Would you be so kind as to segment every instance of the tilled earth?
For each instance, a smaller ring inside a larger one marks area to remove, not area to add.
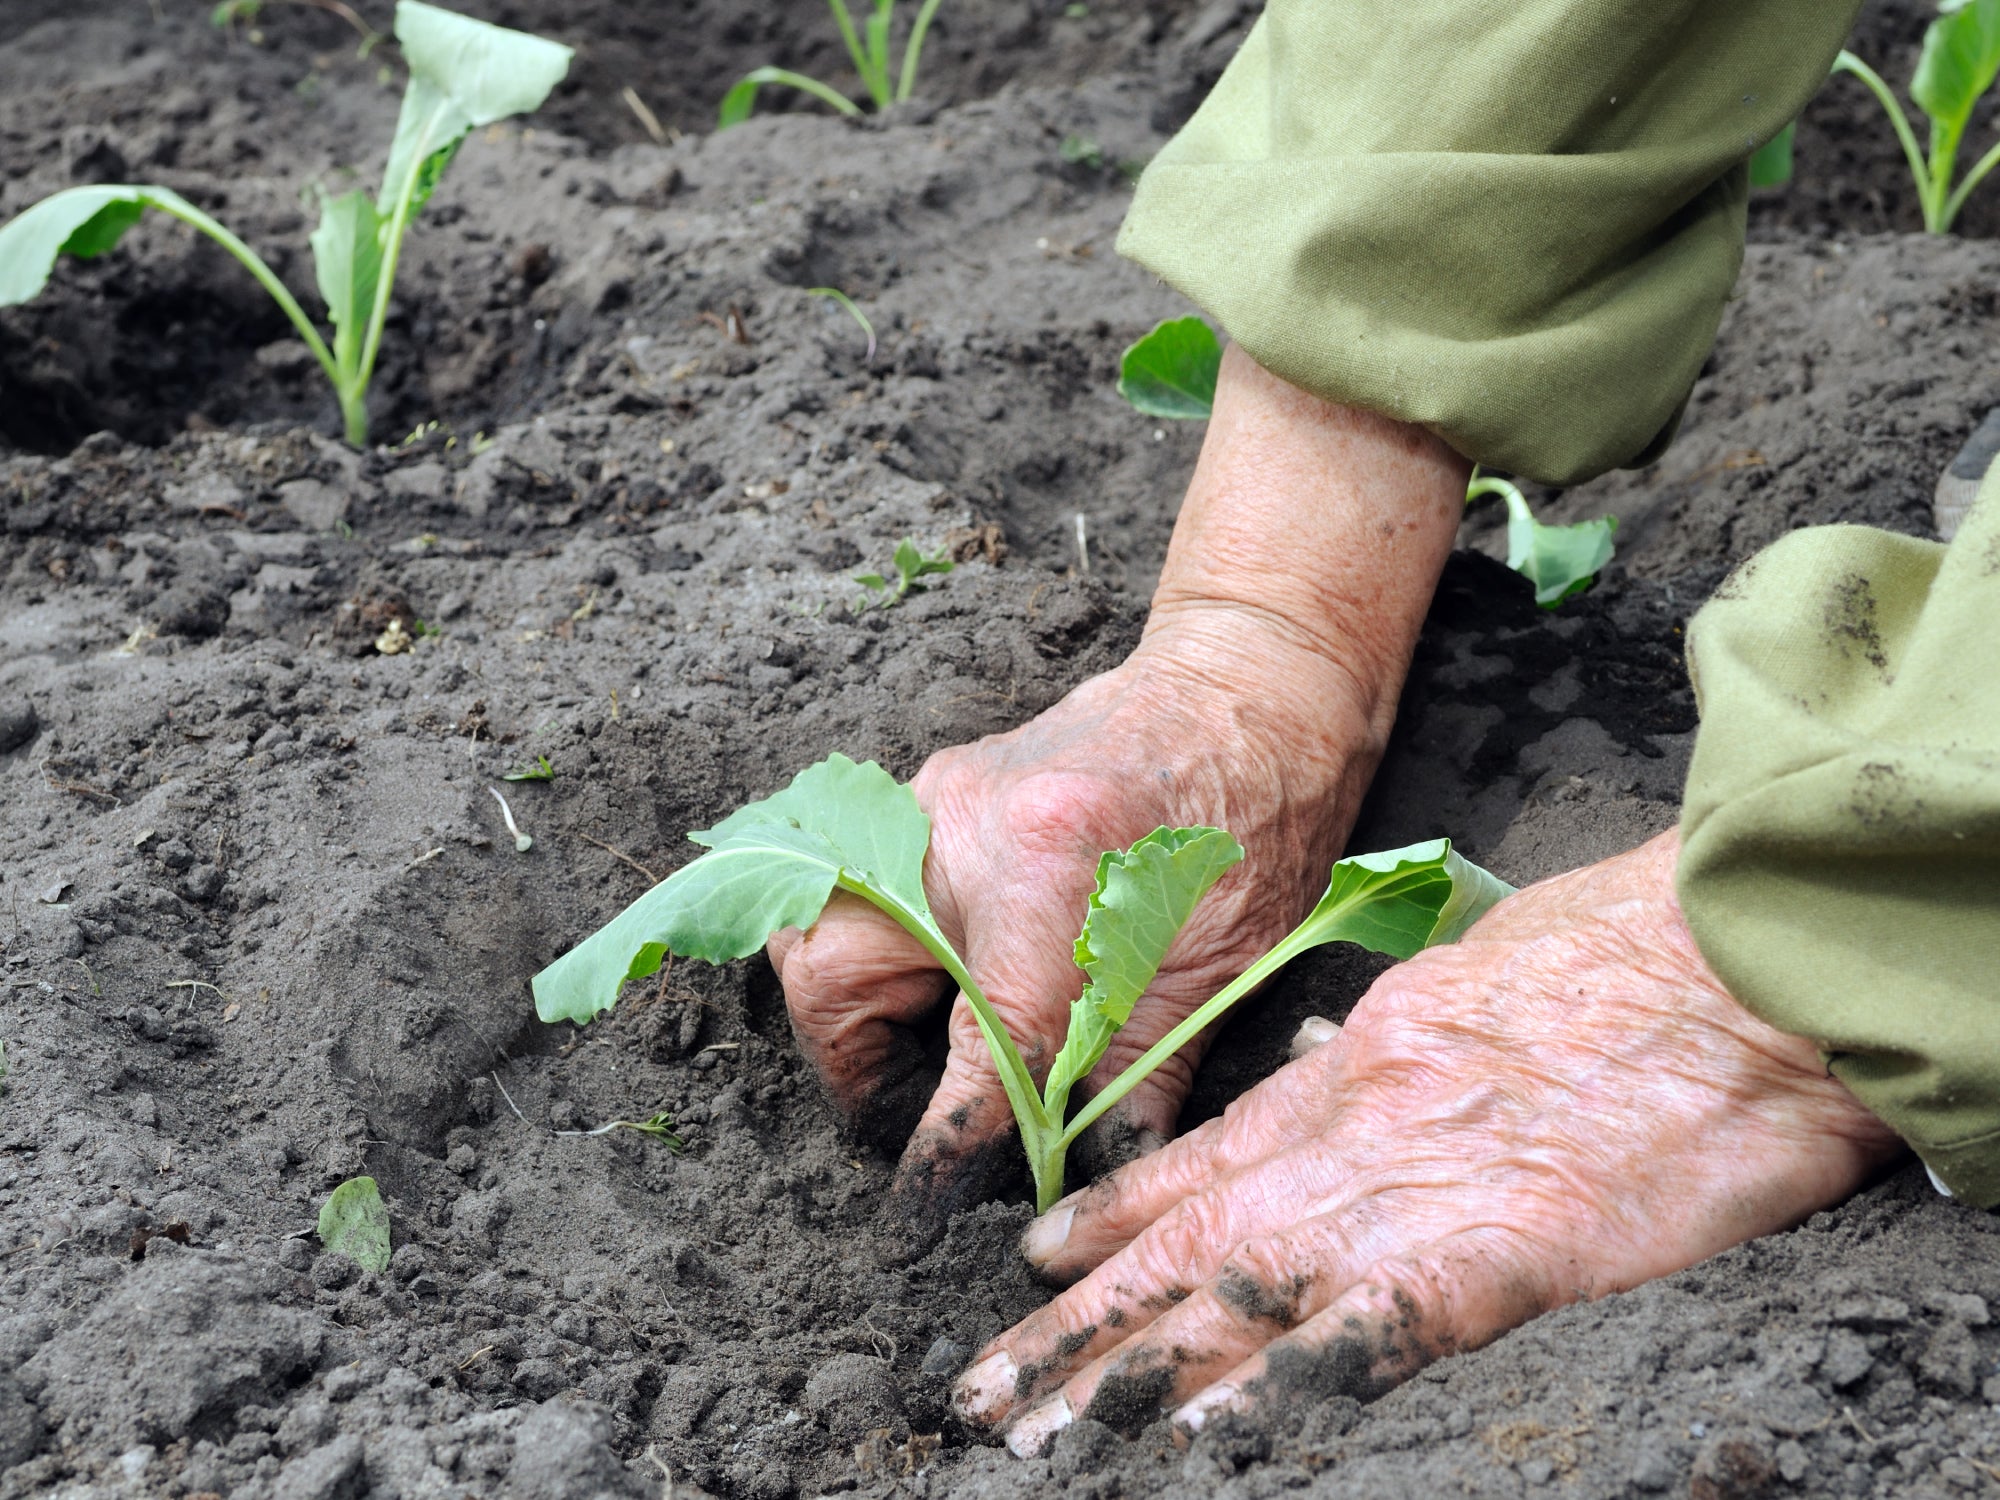
[[[232,261],[158,222],[0,321],[0,1496],[239,1495],[244,1497],[993,1495],[1972,1495],[2000,1486],[2000,1250],[1990,1217],[1952,1206],[1907,1169],[1838,1210],[1630,1294],[1553,1314],[1370,1405],[1303,1398],[1281,1432],[1195,1442],[1078,1423],[1046,1459],[1019,1463],[952,1424],[942,1397],[970,1350],[1046,1297],[1012,1251],[1020,1196],[959,1218],[938,1248],[905,1265],[875,1221],[892,1156],[842,1136],[792,1045],[769,967],[677,965],[587,1032],[535,1022],[526,977],[692,852],[680,838],[835,748],[909,775],[931,750],[1018,724],[1130,649],[1200,432],[1139,419],[1111,391],[1119,349],[1180,301],[1109,251],[1130,181],[1241,39],[1246,5],[948,5],[922,100],[859,126],[800,110],[705,136],[712,98],[751,64],[836,65],[816,4],[625,6],[498,0],[483,12],[578,44],[577,74],[544,115],[475,137],[411,240],[369,452],[341,446],[316,371]],[[1823,103],[1801,137],[1848,151],[1826,180],[1759,207],[1740,297],[1670,455],[1547,502],[1561,515],[1620,514],[1622,555],[1596,593],[1550,616],[1492,561],[1493,520],[1475,514],[1444,582],[1358,846],[1446,834],[1517,883],[1614,853],[1672,823],[1694,722],[1679,629],[1730,567],[1795,525],[1852,520],[1923,534],[1934,476],[2000,392],[2000,249],[1903,235],[1894,184]],[[0,218],[71,181],[160,180],[224,216],[303,290],[310,185],[378,168],[399,87],[331,15],[272,4],[251,36],[211,29],[203,5],[17,0],[0,14]],[[1201,1076],[1190,1123],[1275,1066],[1300,1015],[1345,1013],[1378,965],[1341,953],[1306,961],[1232,1023]],[[398,1248],[386,1275],[319,1252],[310,1230],[327,1189],[361,1171],[382,1183]],[[961,562],[932,592],[868,611],[853,580],[908,536]],[[666,1110],[686,1144],[578,1131]],[[1908,49],[1922,15],[1878,6],[1863,40]],[[851,292],[880,335],[873,355],[847,315],[806,288]],[[655,145],[620,92],[630,86],[680,138]],[[488,788],[499,786],[535,845],[518,854]],[[553,782],[497,779],[547,755]]]

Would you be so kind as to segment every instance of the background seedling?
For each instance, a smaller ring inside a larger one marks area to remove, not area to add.
[[[864,359],[872,360],[877,350],[877,338],[871,322],[853,300],[845,293],[834,287],[807,288],[808,295],[824,298],[833,301],[847,312],[865,333],[867,344]]]
[[[594,1137],[608,1134],[619,1129],[629,1129],[662,1141],[672,1154],[681,1154],[685,1148],[685,1142],[673,1132],[673,1121],[667,1112],[659,1112],[643,1120],[614,1120],[600,1126],[585,1130],[560,1130],[553,1132],[558,1136],[581,1137]]]
[[[519,765],[503,774],[502,779],[511,782],[552,781],[557,773],[547,755],[540,755],[533,760]]]
[[[507,800],[497,788],[489,786],[489,791],[499,804],[508,832],[512,835],[517,853],[528,853],[533,847],[533,839],[519,828]]]
[[[211,217],[167,188],[150,185],[87,186],[64,190],[30,207],[0,231],[0,307],[26,302],[39,294],[63,253],[89,259],[108,252],[149,207],[169,214],[213,239],[250,272],[279,305],[334,386],[348,442],[361,447],[368,438],[366,395],[376,367],[403,239],[470,130],[537,108],[567,72],[572,49],[520,32],[500,28],[412,0],[399,0],[394,30],[411,71],[380,192],[374,200],[361,190],[322,199],[320,223],[310,238],[319,285],[334,331],[330,345],[283,282],[251,248]]]
[[[689,837],[711,851],[669,877],[533,979],[540,1018],[585,1023],[614,1005],[623,982],[655,973],[669,952],[720,963],[756,952],[780,928],[811,926],[837,888],[867,899],[909,932],[954,980],[968,1001],[1014,1112],[1043,1210],[1062,1194],[1066,1151],[1079,1135],[1161,1064],[1296,955],[1331,941],[1349,941],[1401,958],[1456,937],[1512,888],[1458,856],[1445,839],[1338,862],[1324,897],[1302,923],[1066,1120],[1070,1092],[1092,1071],[1149,986],[1180,929],[1211,886],[1244,856],[1236,840],[1220,828],[1160,828],[1125,850],[1103,855],[1074,953],[1089,982],[1073,1004],[1065,1039],[1039,1089],[1007,1028],[931,914],[922,885],[931,826],[911,791],[878,766],[835,755],[801,772],[785,790]]]
[[[368,1175],[342,1181],[332,1192],[319,1212],[317,1233],[326,1251],[343,1254],[367,1272],[380,1273],[387,1269],[391,1256],[390,1220],[375,1180]]]
[[[854,580],[870,590],[873,598],[864,598],[858,608],[865,609],[871,605],[881,608],[891,607],[908,595],[926,591],[921,579],[930,576],[947,574],[954,570],[955,564],[942,549],[929,557],[921,553],[911,538],[904,538],[896,547],[892,559],[896,575],[893,581],[876,572],[856,575]]]
[[[1969,195],[2000,160],[2000,144],[1988,150],[1957,185],[1953,185],[1958,151],[1975,106],[2000,74],[2000,0],[1944,0],[1925,34],[1919,60],[1910,85],[1911,96],[1930,124],[1930,148],[1927,160],[1904,110],[1882,77],[1856,55],[1842,50],[1834,65],[1834,73],[1848,73],[1859,79],[1881,102],[1906,156],[1915,183],[1927,232],[1947,234]]]
[[[289,0],[289,3],[305,5],[337,16],[357,32],[361,39],[356,56],[364,60],[385,39],[356,12],[341,0]],[[211,24],[220,29],[230,29],[237,25],[254,26],[261,18],[264,7],[272,0],[222,0],[210,12]]]
[[[1203,319],[1191,316],[1162,322],[1123,352],[1118,390],[1128,403],[1146,415],[1171,419],[1206,419],[1212,411],[1222,354],[1220,339]],[[1549,610],[1588,587],[1613,555],[1614,516],[1570,525],[1549,526],[1537,521],[1517,486],[1504,479],[1480,476],[1476,468],[1466,494],[1467,504],[1487,494],[1501,495],[1509,509],[1507,567],[1528,578],[1535,588],[1536,603]]]
[[[872,10],[858,32],[846,0],[828,0],[848,53],[877,111],[910,97],[913,92],[923,45],[941,0],[923,0],[904,47],[900,70],[892,83],[891,34],[897,0],[872,0]],[[821,81],[790,70],[767,66],[754,69],[728,91],[718,109],[718,130],[741,122],[751,114],[760,88],[767,84],[794,87],[852,117],[863,112],[852,100]]]

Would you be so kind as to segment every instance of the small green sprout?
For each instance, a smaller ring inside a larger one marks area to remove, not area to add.
[[[1797,124],[1794,120],[1748,159],[1749,183],[1752,188],[1770,188],[1783,186],[1790,181],[1794,170],[1794,146]]]
[[[591,1137],[604,1135],[618,1129],[629,1129],[661,1141],[671,1153],[678,1155],[685,1151],[685,1142],[673,1131],[673,1122],[669,1113],[662,1111],[642,1120],[618,1119],[588,1130],[561,1130],[554,1133],[560,1136]]]
[[[488,790],[499,804],[507,830],[512,835],[517,852],[525,854],[533,848],[534,840],[518,826],[511,808],[503,794],[495,787],[489,786]]]
[[[2000,144],[1989,149],[1954,187],[1958,150],[1975,107],[2000,75],[2000,0],[1942,0],[1937,17],[1928,26],[1910,86],[1911,97],[1930,122],[1928,160],[1904,110],[1883,78],[1856,55],[1842,50],[1832,71],[1854,75],[1875,95],[1887,114],[1912,172],[1927,233],[1947,234],[1971,193],[2000,160]]]
[[[859,609],[871,607],[890,608],[910,594],[925,592],[925,586],[919,580],[929,576],[947,574],[954,570],[955,564],[943,550],[929,556],[922,554],[911,538],[904,538],[896,547],[892,560],[896,573],[895,580],[890,580],[877,573],[855,575],[855,581],[871,591],[873,597],[860,600]]]
[[[909,98],[914,90],[923,45],[941,0],[923,0],[905,44],[899,73],[892,79],[890,38],[897,0],[872,0],[872,11],[858,32],[846,0],[828,0],[848,53],[877,111]],[[787,69],[769,66],[755,68],[728,91],[719,107],[717,129],[727,128],[750,117],[760,88],[768,83],[799,89],[846,115],[857,117],[863,112],[850,98],[817,79]]]
[[[1212,412],[1222,355],[1220,339],[1203,319],[1192,316],[1163,321],[1123,352],[1118,390],[1128,403],[1145,415],[1169,419],[1206,419]],[[1538,605],[1551,610],[1589,586],[1613,555],[1614,516],[1565,526],[1549,526],[1537,521],[1519,489],[1507,480],[1480,476],[1476,468],[1466,494],[1467,503],[1488,494],[1501,495],[1509,511],[1507,566],[1530,580]]]
[[[503,774],[502,779],[509,782],[552,781],[557,773],[547,755],[539,755],[532,761],[524,762]]]
[[[867,342],[864,359],[872,361],[877,349],[877,336],[872,324],[853,299],[839,289],[831,287],[806,288],[808,295],[831,300],[846,311],[864,332]]]
[[[910,790],[873,762],[858,764],[837,754],[801,772],[786,789],[690,836],[710,851],[655,886],[604,927],[535,976],[532,986],[541,1020],[585,1023],[614,1005],[624,982],[656,973],[668,952],[720,964],[761,950],[773,931],[811,927],[836,889],[861,896],[904,927],[954,980],[973,1012],[1019,1126],[1042,1211],[1062,1195],[1066,1152],[1079,1135],[1175,1053],[1298,954],[1332,941],[1348,941],[1400,958],[1457,937],[1512,888],[1455,853],[1447,839],[1342,860],[1334,866],[1326,894],[1300,925],[1070,1115],[1069,1094],[1093,1071],[1155,976],[1177,934],[1211,886],[1244,856],[1231,834],[1207,827],[1157,829],[1126,850],[1103,854],[1073,953],[1088,982],[1072,1005],[1065,1039],[1039,1088],[1015,1041],[931,913],[922,884],[931,826]]]
[[[334,386],[348,442],[363,447],[368,436],[367,394],[377,363],[404,237],[470,131],[539,107],[567,71],[573,51],[551,41],[484,23],[414,0],[398,0],[394,30],[411,73],[379,194],[373,200],[362,190],[322,199],[320,223],[310,237],[319,288],[334,330],[331,346],[277,274],[242,240],[186,199],[159,185],[84,186],[64,190],[31,206],[0,230],[0,307],[24,303],[40,293],[63,253],[87,259],[106,254],[150,207],[181,220],[216,241],[252,275],[276,301]]]
[[[326,1251],[342,1254],[366,1271],[379,1274],[388,1267],[391,1256],[391,1228],[388,1212],[381,1198],[376,1181],[368,1175],[345,1180],[334,1189],[319,1211],[317,1234]]]
[[[1059,159],[1067,165],[1081,165],[1093,170],[1101,170],[1106,163],[1100,144],[1078,133],[1065,136],[1058,148]]]

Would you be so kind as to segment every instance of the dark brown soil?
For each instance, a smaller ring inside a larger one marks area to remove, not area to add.
[[[1018,1462],[952,1425],[942,1395],[969,1351],[1047,1296],[1013,1252],[1018,1199],[963,1214],[932,1254],[900,1266],[874,1222],[890,1159],[843,1139],[793,1047],[769,967],[682,965],[587,1033],[534,1021],[526,976],[691,852],[681,837],[834,748],[911,773],[930,750],[1017,724],[1130,648],[1200,434],[1134,417],[1110,390],[1118,351],[1178,299],[1109,253],[1127,182],[1240,38],[1246,6],[948,5],[920,105],[859,126],[800,110],[712,138],[699,133],[719,88],[755,62],[831,67],[823,12],[809,1],[661,6],[506,1],[489,13],[581,44],[579,74],[544,118],[473,140],[411,241],[370,452],[344,449],[314,373],[234,264],[162,224],[0,319],[0,1471],[0,1494],[461,1497],[697,1494],[1011,1496],[1976,1494],[1999,1469],[1995,1221],[1939,1200],[1911,1170],[1805,1225],[1624,1296],[1555,1314],[1363,1407],[1341,1393],[1301,1403],[1282,1433],[1215,1432],[1187,1451],[1082,1421],[1042,1461]],[[2000,248],[1909,235],[1895,175],[1823,100],[1809,113],[1794,199],[1762,206],[1741,294],[1671,454],[1553,501],[1561,514],[1621,514],[1621,557],[1597,592],[1551,616],[1474,548],[1452,561],[1358,845],[1445,834],[1516,882],[1618,852],[1673,821],[1693,725],[1679,629],[1728,568],[1792,526],[1843,519],[1922,532],[1934,475],[2000,392]],[[0,11],[0,218],[73,179],[153,177],[214,208],[308,289],[299,193],[343,165],[376,169],[394,102],[334,19],[273,3],[256,44],[205,25],[206,4],[13,0]],[[1344,1014],[1380,965],[1342,952],[1304,961],[1232,1023],[1199,1078],[1190,1123],[1275,1067],[1300,1016]],[[318,1253],[309,1233],[326,1190],[363,1170],[383,1184],[398,1252],[383,1276]],[[853,575],[909,535],[969,559],[938,588],[893,610],[855,613]],[[535,848],[517,855],[487,787],[539,754],[557,779],[504,787]],[[1907,51],[1922,18],[1911,5],[1870,9],[1863,46]],[[668,1110],[686,1152],[633,1133],[563,1134]],[[882,334],[872,360],[847,318],[803,288],[852,291]],[[629,84],[684,138],[655,146],[618,95]],[[391,618],[437,630],[401,655],[374,648]],[[1815,158],[1850,151],[1838,190],[1810,187]],[[1070,135],[1098,142],[1106,167],[1063,161]]]

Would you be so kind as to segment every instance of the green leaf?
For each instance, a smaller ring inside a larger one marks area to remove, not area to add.
[[[411,72],[378,201],[384,220],[393,216],[394,206],[408,193],[413,195],[412,212],[423,204],[458,144],[470,130],[538,108],[567,73],[573,49],[543,38],[480,21],[413,0],[398,0],[394,31]]]
[[[1214,331],[1199,316],[1164,321],[1123,352],[1118,393],[1143,414],[1170,419],[1206,419],[1212,410],[1222,351]]]
[[[1514,891],[1512,887],[1456,853],[1447,839],[1435,839],[1398,849],[1349,857],[1334,865],[1328,889],[1306,920],[1274,951],[1285,950],[1288,957],[1332,941],[1347,941],[1401,960],[1431,946],[1455,941],[1489,908]]]
[[[768,80],[758,74],[774,72],[773,68],[754,71],[731,87],[724,96],[718,109],[717,130],[739,124],[749,118],[754,109],[756,98],[762,83]]]
[[[388,1268],[391,1255],[390,1219],[374,1178],[364,1175],[340,1183],[321,1207],[318,1222],[318,1235],[326,1251],[343,1254],[366,1271],[380,1274]]]
[[[1783,186],[1792,179],[1794,168],[1793,151],[1796,126],[1795,120],[1753,154],[1749,161],[1749,183],[1752,188],[1771,188]]]
[[[1961,0],[1961,4],[1940,6],[1940,13],[1926,30],[1919,61],[1911,83],[1911,95],[1930,118],[1946,125],[1955,139],[1981,96],[1991,87],[2000,68],[2000,0]]]
[[[1508,513],[1508,567],[1527,578],[1534,587],[1536,603],[1546,609],[1555,609],[1566,599],[1588,587],[1614,554],[1612,538],[1618,524],[1614,516],[1568,525],[1546,525],[1538,521],[1518,487],[1507,479],[1480,475],[1476,468],[1466,494],[1468,503],[1490,493],[1502,497]]]
[[[1209,827],[1159,828],[1126,850],[1102,855],[1083,930],[1075,943],[1075,959],[1091,981],[1072,1007],[1065,1041],[1054,1061],[1044,1090],[1052,1119],[1059,1119],[1070,1088],[1090,1073],[1155,977],[1163,957],[1195,906],[1220,877],[1243,858],[1242,846],[1226,831]]]
[[[76,187],[59,192],[31,206],[0,230],[0,307],[27,302],[42,291],[61,253],[90,259],[109,251],[150,206],[183,205],[185,201],[164,188],[128,185]]]
[[[323,200],[320,221],[310,239],[318,284],[335,329],[334,352],[341,369],[352,370],[358,361],[365,329],[375,301],[383,254],[381,237],[384,226],[373,202],[360,190]]]
[[[874,762],[859,764],[837,754],[803,771],[780,793],[737,811],[712,829],[689,834],[710,851],[650,890],[604,927],[534,977],[533,988],[541,1019],[586,1022],[614,1005],[623,982],[656,972],[666,952],[719,963],[753,954],[776,930],[812,925],[837,885],[855,890],[948,950],[924,899],[922,872],[931,824],[911,793]]]
[[[1566,525],[1547,525],[1536,520],[1524,507],[1520,513],[1509,513],[1507,566],[1525,576],[1534,587],[1536,604],[1551,610],[1588,587],[1614,554],[1615,516]]]

